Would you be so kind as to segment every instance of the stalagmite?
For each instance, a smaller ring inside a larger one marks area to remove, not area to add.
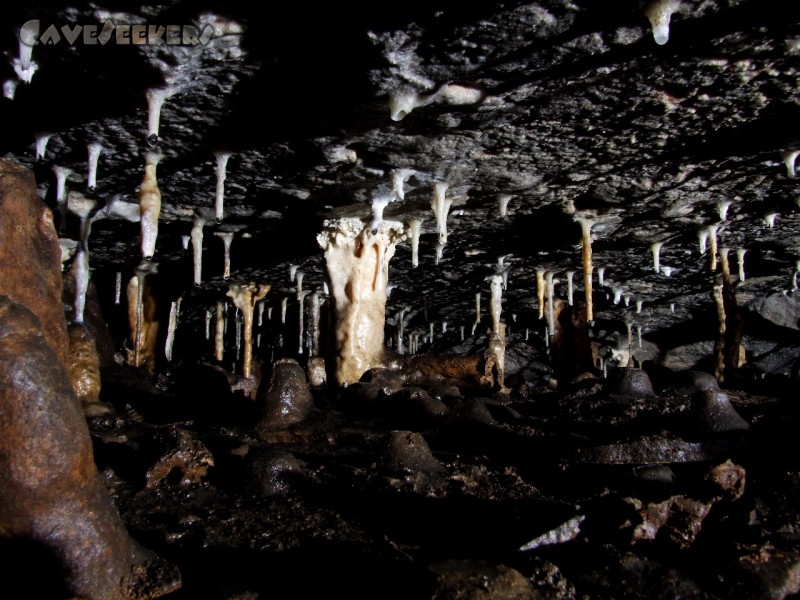
[[[412,267],[416,268],[419,263],[419,247],[420,233],[422,221],[418,219],[411,219],[408,224],[408,234],[410,238],[412,250]]]
[[[51,133],[42,132],[38,132],[34,134],[35,140],[35,150],[36,160],[44,160],[47,145],[52,135]]]
[[[544,308],[545,286],[545,271],[541,269],[536,269],[536,287],[538,307],[538,319],[544,319]]]
[[[669,38],[669,27],[672,14],[680,8],[680,2],[677,0],[656,0],[648,5],[645,10],[645,15],[651,23],[652,33],[656,44],[661,45],[666,44]]]
[[[707,228],[698,232],[699,248],[701,255],[705,253],[707,249],[707,243],[709,236],[709,231]]]
[[[676,268],[668,266],[662,266],[661,269],[661,273],[666,277],[671,277],[672,273],[678,271]]]
[[[555,334],[555,322],[554,299],[554,285],[553,272],[546,272],[546,284],[548,299],[548,327],[551,336]]]
[[[210,341],[210,325],[212,317],[212,311],[207,309],[205,312],[205,339]]]
[[[215,360],[221,362],[224,357],[224,343],[225,321],[224,304],[221,302],[217,302],[216,307],[215,341]]]
[[[574,275],[574,271],[566,271],[567,278],[568,290],[568,303],[571,307],[573,305],[574,293],[573,279]]]
[[[122,273],[117,270],[115,278],[115,297],[114,304],[119,306],[121,298],[122,278]]]
[[[203,230],[206,220],[198,216],[194,216],[193,225],[190,234],[193,252],[193,276],[195,285],[200,285],[202,282],[202,268],[203,234]]]
[[[154,146],[158,143],[159,139],[160,119],[161,111],[165,100],[175,94],[176,90],[170,87],[158,89],[151,89],[147,90],[146,95],[148,103],[148,134],[147,141],[149,145]]]
[[[656,273],[660,273],[660,252],[664,242],[658,242],[651,243],[651,249],[653,257],[653,268]]]
[[[154,255],[158,233],[159,219],[161,208],[161,194],[157,184],[156,169],[161,157],[159,154],[147,152],[145,156],[145,170],[144,177],[140,186],[139,195],[141,235],[141,244],[142,256],[149,261]]]
[[[501,390],[505,389],[504,381],[505,373],[504,369],[505,361],[505,330],[500,321],[502,306],[502,276],[495,274],[489,277],[491,298],[490,303],[490,311],[492,322],[492,331],[489,336],[489,352],[494,357],[495,363],[495,370],[496,384]]]
[[[75,323],[84,323],[84,312],[86,301],[86,294],[88,287],[90,277],[88,251],[85,242],[81,242],[75,256],[73,270],[75,280],[74,319]]]
[[[271,288],[268,284],[250,284],[244,285],[230,285],[227,294],[232,300],[235,306],[241,311],[243,324],[239,325],[237,320],[237,331],[243,331],[243,346],[242,375],[246,378],[250,378],[252,373],[252,339],[253,319],[255,304],[265,296]]]
[[[284,324],[286,323],[286,319],[288,304],[288,297],[284,297],[281,302],[281,323]]]
[[[66,183],[68,178],[73,172],[72,170],[66,167],[56,165],[53,168],[56,178],[56,201],[60,216],[59,231],[63,230],[63,226],[66,216],[68,207],[67,202]]]
[[[431,206],[435,215],[439,243],[443,245],[447,243],[448,234],[447,229],[447,218],[452,203],[452,199],[446,199],[446,193],[449,186],[446,182],[436,182],[434,185],[434,195],[431,201]]]
[[[603,286],[605,285],[604,277],[606,269],[606,267],[599,267],[598,270],[598,285]]]
[[[333,371],[337,385],[346,385],[356,382],[367,369],[381,365],[383,361],[386,294],[385,289],[388,283],[388,269],[390,260],[394,255],[396,243],[402,239],[404,226],[399,222],[384,221],[374,234],[360,219],[344,218],[324,222],[323,231],[316,237],[325,254],[327,278],[330,284],[333,321]]]
[[[592,275],[593,269],[592,262],[591,233],[592,221],[584,218],[579,218],[578,221],[581,227],[582,235],[582,247],[586,309],[586,321],[590,324],[593,320],[592,282]]]
[[[176,302],[172,302],[170,306],[167,335],[165,345],[165,355],[168,362],[172,362],[172,351],[174,343],[178,319],[178,310]]]
[[[790,178],[796,178],[795,165],[796,159],[800,152],[799,150],[791,150],[789,151],[785,151],[781,153],[781,157],[785,164],[787,171],[787,176]]]
[[[299,331],[298,341],[298,354],[302,355],[304,352],[305,341],[304,337],[305,331],[304,324],[305,326],[305,317],[304,300],[311,292],[307,290],[298,290],[297,295],[299,310],[298,316],[299,326],[298,333]]]
[[[224,185],[226,178],[227,163],[232,154],[227,152],[215,152],[214,155],[216,159],[216,180],[215,203],[215,218],[217,223],[221,222],[224,217]]]
[[[502,278],[497,274],[489,276],[491,297],[490,304],[490,313],[492,321],[492,330],[494,333],[499,335],[500,329],[500,324],[502,300]]]
[[[218,232],[214,232],[214,235],[222,240],[224,256],[223,279],[227,280],[230,278],[231,270],[231,255],[230,255],[232,243],[234,236],[234,232]]]
[[[743,248],[738,248],[736,252],[737,256],[738,268],[738,276],[740,283],[745,283],[745,277],[744,258],[747,250]]]
[[[712,272],[716,271],[717,265],[717,239],[718,225],[709,225],[708,228],[710,252],[710,269]]]
[[[90,192],[92,192],[96,189],[97,181],[97,171],[100,154],[105,149],[98,143],[91,143],[87,145],[88,155],[88,170],[87,187]]]
[[[502,219],[503,218],[507,217],[507,211],[508,205],[513,195],[507,194],[498,194],[497,199],[499,215]]]

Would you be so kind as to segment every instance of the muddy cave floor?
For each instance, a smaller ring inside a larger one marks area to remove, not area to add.
[[[697,390],[681,384],[680,373],[653,378],[657,396],[620,395],[615,379],[587,379],[563,391],[525,385],[510,394],[462,394],[448,385],[429,389],[428,404],[417,391],[386,398],[379,384],[357,385],[337,394],[314,391],[316,413],[307,423],[257,439],[252,426],[258,417],[253,402],[227,390],[212,367],[150,378],[120,366],[105,375],[103,398],[115,412],[89,419],[97,466],[132,536],[180,568],[184,587],[167,598],[288,598],[341,596],[351,598],[641,598],[784,597],[800,587],[800,463],[795,445],[798,408],[788,381],[754,382],[726,392],[735,410],[750,423],[750,430],[714,434],[702,426],[695,409]],[[58,597],[58,583],[43,566],[30,597]],[[386,445],[390,431],[421,432],[434,459],[409,432],[399,457]],[[521,546],[549,532],[550,542],[523,552]],[[32,558],[16,548],[9,569]]]

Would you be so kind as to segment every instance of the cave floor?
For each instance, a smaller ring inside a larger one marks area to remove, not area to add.
[[[154,385],[124,371],[107,382],[103,396],[115,408],[112,414],[88,419],[99,470],[132,536],[180,568],[184,587],[168,598],[300,598],[338,595],[350,598],[666,598],[785,597],[800,588],[800,462],[794,444],[797,410],[790,398],[728,390],[732,405],[752,425],[748,431],[712,435],[699,426],[688,395],[668,390],[657,397],[620,397],[609,392],[602,379],[588,379],[566,391],[537,388],[521,393],[440,398],[451,410],[445,417],[423,414],[410,405],[386,406],[350,392],[335,398],[315,391],[316,415],[305,424],[257,438],[250,425],[255,409],[242,396],[229,396],[223,404],[212,397],[182,396],[165,376]],[[417,447],[408,469],[396,467],[386,448],[388,431],[416,431],[423,435],[435,460]]]

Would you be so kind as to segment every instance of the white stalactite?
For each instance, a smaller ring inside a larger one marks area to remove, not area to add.
[[[652,33],[656,44],[663,45],[668,42],[670,31],[670,22],[672,14],[680,8],[680,2],[677,0],[656,0],[648,5],[645,10],[645,15],[651,23]]]
[[[89,191],[95,191],[97,184],[97,173],[99,158],[101,153],[104,149],[100,143],[91,143],[87,145],[88,157],[88,171],[87,186]]]
[[[422,221],[418,219],[411,219],[408,224],[408,235],[409,235],[412,248],[412,267],[416,268],[419,263],[419,244],[421,227]]]
[[[52,135],[51,133],[42,132],[38,132],[34,134],[35,140],[35,150],[36,160],[44,160],[45,156],[46,150],[47,145]]]
[[[747,250],[743,248],[738,248],[736,252],[737,256],[738,270],[738,275],[740,283],[745,283],[745,277],[744,258]]]
[[[512,199],[512,195],[508,194],[498,194],[497,199],[499,215],[502,219],[508,216],[508,205],[511,199]]]
[[[434,195],[431,201],[431,206],[433,210],[436,220],[437,231],[439,243],[443,245],[447,243],[448,234],[447,229],[447,218],[453,200],[446,197],[446,193],[449,186],[446,182],[436,182],[434,185]]]
[[[217,223],[221,222],[224,217],[224,185],[227,173],[227,163],[232,154],[228,152],[215,152],[214,154],[216,161],[216,179],[215,202],[215,218]]]
[[[651,248],[653,259],[653,269],[656,273],[660,273],[660,252],[663,245],[662,241],[651,243]]]
[[[115,297],[114,304],[119,305],[121,300],[122,278],[122,273],[117,270],[115,278]]]
[[[156,169],[161,157],[157,154],[148,152],[145,156],[145,165],[143,181],[140,185],[139,196],[141,239],[141,246],[142,256],[149,261],[154,256],[158,234],[159,222],[161,207],[161,194],[157,183]]]
[[[568,292],[568,303],[571,307],[573,305],[574,293],[574,287],[573,280],[575,271],[566,271],[567,278]]]
[[[178,321],[178,310],[176,302],[171,302],[168,320],[168,327],[165,345],[165,355],[168,362],[172,362],[173,347],[175,339],[175,335]]]
[[[84,243],[80,243],[75,256],[73,272],[75,280],[74,319],[75,323],[83,323],[86,300],[86,294],[88,287],[90,277],[88,249]]]
[[[202,282],[202,263],[203,241],[203,228],[206,222],[205,219],[195,216],[190,234],[193,251],[193,276],[195,285],[200,285]]]
[[[223,279],[228,280],[231,274],[231,247],[234,236],[234,232],[214,232],[214,235],[220,238],[223,243],[223,257],[224,261],[223,274]]]

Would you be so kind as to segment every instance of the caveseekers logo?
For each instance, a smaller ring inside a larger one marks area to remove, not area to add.
[[[102,24],[64,24],[60,26],[49,24],[44,30],[39,19],[27,21],[20,29],[20,41],[27,46],[67,44],[71,46],[78,44],[91,45],[104,45],[111,43],[118,45],[171,45],[192,46],[208,44],[214,36],[214,27],[207,25],[201,29],[192,25],[130,24],[115,24],[111,19]]]

